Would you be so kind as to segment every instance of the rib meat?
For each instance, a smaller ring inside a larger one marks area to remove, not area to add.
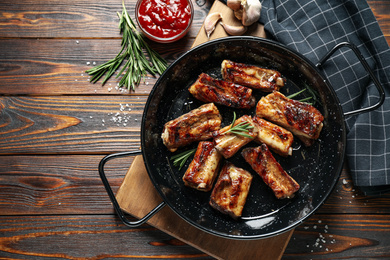
[[[208,139],[212,137],[214,131],[220,130],[221,120],[221,116],[216,106],[212,103],[208,103],[203,105],[198,108],[191,111],[177,118],[166,123],[163,130],[162,137],[163,142],[166,147],[172,152],[176,151],[178,147],[185,146],[196,141],[203,141]]]
[[[295,192],[299,190],[299,184],[290,176],[284,171],[282,167],[275,159],[265,143],[260,146],[255,148],[246,148],[242,151],[242,155],[247,162],[251,165],[252,169],[258,173],[263,180],[273,191],[275,195],[278,199],[288,198],[292,198]]]
[[[223,213],[229,215],[235,219],[241,217],[242,213],[249,191],[253,177],[250,173],[243,169],[236,167],[232,163],[226,162],[222,169],[219,177],[216,183],[211,195],[209,204],[214,208]]]
[[[222,157],[220,153],[215,148],[214,143],[209,141],[203,141],[199,143],[194,157],[183,177],[184,184],[189,187],[195,188],[195,189],[203,191],[210,191],[217,175]]]
[[[250,129],[246,134],[250,137],[243,136],[235,133],[227,132],[231,129],[230,125],[223,128],[214,134],[214,141],[216,148],[226,159],[231,157],[240,149],[245,145],[252,141],[257,135],[257,129],[254,124],[250,116],[245,115],[235,120],[234,127],[241,123],[248,123],[254,128]]]
[[[261,118],[257,116],[253,116],[252,120],[258,131],[258,135],[256,138],[257,141],[267,144],[268,147],[281,156],[285,156],[292,155],[292,144],[294,139],[293,134],[289,131],[281,127]]]
[[[300,139],[306,146],[310,146],[319,136],[323,126],[324,117],[317,109],[309,104],[287,98],[279,92],[274,92],[261,98],[256,107],[256,115],[269,120],[285,128],[290,131]]]
[[[267,69],[255,66],[235,62],[228,60],[224,60],[222,63],[222,75],[225,80],[231,82],[248,87],[261,90],[265,92],[279,91],[280,88],[284,86],[285,82],[284,78],[282,78],[281,73],[275,70]]]
[[[214,102],[215,104],[219,104],[230,107],[248,109],[255,106],[255,97],[252,96],[252,89],[243,86],[237,85],[233,83],[220,80],[214,78],[205,73],[201,73],[197,80],[189,89],[190,93],[196,98],[204,102]]]

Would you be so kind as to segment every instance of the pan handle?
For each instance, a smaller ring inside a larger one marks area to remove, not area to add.
[[[110,160],[116,158],[127,156],[136,155],[141,153],[141,151],[133,151],[131,152],[124,152],[111,154],[106,156],[100,161],[99,166],[99,174],[110,199],[118,216],[124,224],[132,228],[137,227],[143,224],[148,220],[155,214],[164,207],[166,203],[164,201],[158,205],[142,218],[136,221],[130,221],[125,217],[124,213],[120,207],[113,192],[107,179],[104,170],[104,165]]]
[[[358,49],[354,44],[347,42],[343,42],[334,46],[333,49],[328,52],[316,65],[317,68],[320,68],[326,60],[328,60],[331,55],[340,48],[345,47],[352,49],[352,50],[355,54],[367,72],[374,83],[380,95],[379,101],[375,104],[371,106],[363,108],[362,108],[344,113],[345,116],[350,116],[367,112],[371,111],[376,109],[382,105],[385,99],[385,95],[383,87],[375,76],[373,72],[367,62]]]

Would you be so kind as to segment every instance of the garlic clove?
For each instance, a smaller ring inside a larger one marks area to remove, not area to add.
[[[244,26],[249,26],[258,21],[259,20],[262,6],[259,0],[242,0],[241,5],[242,3],[243,8],[243,12],[241,21]]]
[[[234,26],[226,24],[222,22],[219,23],[223,26],[223,27],[227,34],[234,36],[238,36],[242,35],[247,31],[247,27],[243,26]]]
[[[221,18],[222,20],[222,14],[217,12],[216,12],[209,14],[206,18],[204,24],[204,28],[206,32],[207,37],[210,38],[210,36],[213,32],[217,23]]]
[[[241,0],[227,0],[227,6],[231,9],[235,11],[239,10],[240,8],[241,10]]]

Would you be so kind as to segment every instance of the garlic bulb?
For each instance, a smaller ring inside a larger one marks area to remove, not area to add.
[[[262,6],[259,0],[242,0],[243,10],[242,18],[241,20],[244,26],[248,26],[251,25],[259,20]]]
[[[256,22],[260,17],[261,8],[262,6],[259,0],[227,0],[227,6],[233,10],[234,12],[235,17],[241,21],[244,26],[249,26]]]

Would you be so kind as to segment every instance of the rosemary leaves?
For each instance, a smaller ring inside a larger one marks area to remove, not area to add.
[[[234,111],[233,114],[234,112],[233,119],[230,129],[225,133],[231,133],[239,135],[253,139],[253,137],[247,134],[249,131],[249,129],[253,129],[254,128],[249,122],[245,121],[240,123],[236,125],[234,125],[236,120],[236,114]]]
[[[125,87],[129,90],[135,90],[135,86],[139,84],[143,78],[145,78],[149,72],[153,76],[163,73],[167,67],[167,62],[155,51],[148,45],[141,33],[137,31],[136,27],[132,19],[130,18],[123,2],[122,1],[123,8],[122,13],[117,13],[120,19],[119,26],[122,36],[121,49],[115,58],[86,71],[86,73],[92,76],[90,82],[95,83],[105,75],[101,85],[104,85],[107,81],[120,67],[124,63],[122,68],[117,75],[116,78],[122,77],[121,78],[118,84],[119,87]]]
[[[196,149],[195,148],[183,152],[179,154],[175,155],[171,157],[171,161],[172,159],[173,161],[174,166],[179,166],[179,170],[181,169],[189,157],[195,153],[196,151]]]
[[[308,90],[309,96],[298,100],[298,101],[303,102],[304,102],[310,105],[314,105],[316,103],[320,103],[318,97],[318,93],[314,90],[307,86],[305,88],[299,91],[288,96],[286,97],[292,99],[296,97],[302,93]]]

